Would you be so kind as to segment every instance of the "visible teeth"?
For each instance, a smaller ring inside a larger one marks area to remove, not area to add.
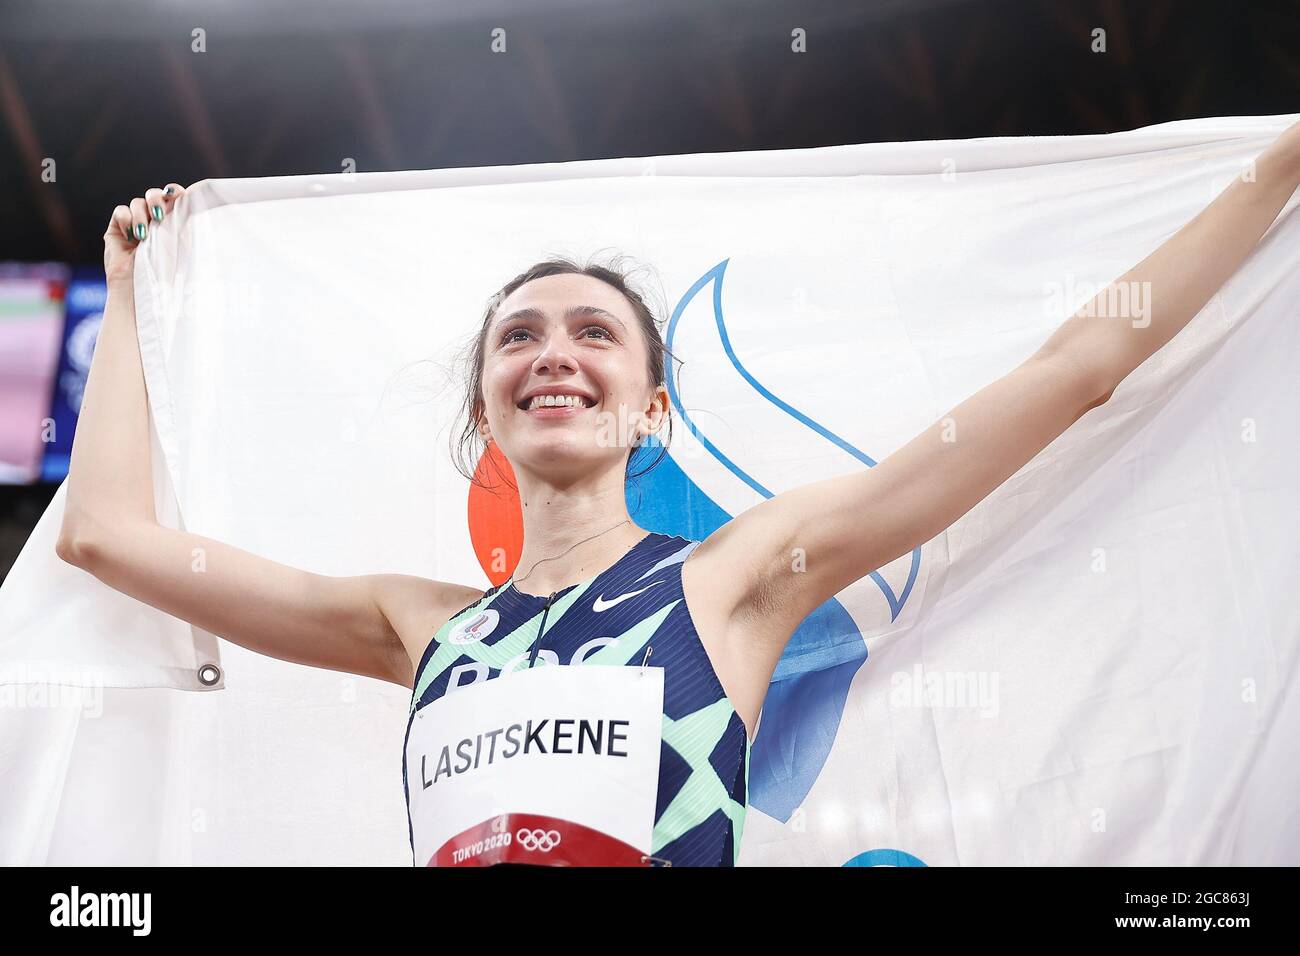
[[[576,406],[581,407],[586,404],[580,396],[568,395],[559,396],[555,395],[542,395],[533,397],[529,405],[529,410],[541,407],[566,406]]]

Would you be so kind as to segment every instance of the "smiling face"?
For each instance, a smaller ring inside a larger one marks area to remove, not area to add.
[[[557,483],[568,483],[611,468],[624,469],[632,442],[657,429],[669,404],[665,386],[649,382],[649,346],[637,315],[621,293],[601,280],[578,273],[545,276],[523,284],[501,302],[484,335],[481,386],[483,413],[478,423],[481,436],[495,441],[516,472],[531,472]]]

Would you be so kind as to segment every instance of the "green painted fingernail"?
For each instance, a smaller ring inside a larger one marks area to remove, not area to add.
[[[135,225],[134,230],[135,238],[138,240],[143,240],[146,236],[147,232],[147,228],[145,224],[141,223]]]
[[[157,221],[162,221],[164,214],[163,207],[155,204],[152,208],[153,217]]]

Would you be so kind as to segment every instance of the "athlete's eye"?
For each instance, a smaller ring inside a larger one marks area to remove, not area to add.
[[[521,340],[514,337],[520,335],[531,336],[527,329],[520,327],[508,331],[503,333],[500,344],[505,345]],[[602,326],[596,325],[591,325],[582,330],[582,337],[591,337],[587,334],[594,330],[599,332],[601,337],[609,341],[615,341],[612,333],[607,329]]]

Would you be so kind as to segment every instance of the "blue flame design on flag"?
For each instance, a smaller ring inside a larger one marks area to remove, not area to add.
[[[867,658],[866,644],[855,620],[834,597],[806,617],[794,633],[777,666],[764,703],[759,730],[751,752],[749,804],[785,823],[803,802],[826,762],[841,720],[852,678]],[[701,541],[732,517],[691,480],[669,454],[648,474],[628,485],[628,508],[643,527]],[[770,392],[746,370],[732,348],[724,320],[722,301],[723,282],[728,260],[724,260],[701,276],[676,304],[664,341],[671,352],[678,324],[690,302],[711,287],[712,309],[721,346],[737,373],[757,394],[790,416],[792,427],[807,427],[871,468],[876,461]],[[674,413],[708,452],[735,476],[764,498],[774,497],[770,491],[725,454],[696,426],[680,401],[675,373],[670,362],[665,372]],[[896,619],[913,588],[920,568],[920,548],[911,553],[911,565],[905,585],[898,594],[877,570],[869,574],[889,604],[890,620]],[[644,467],[663,447],[653,439],[635,454],[633,469]]]

